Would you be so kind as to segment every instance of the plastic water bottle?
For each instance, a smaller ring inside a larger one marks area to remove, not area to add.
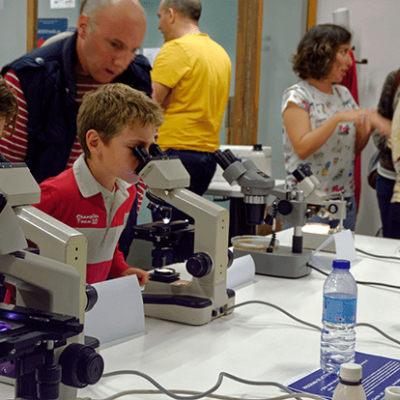
[[[252,150],[250,154],[250,161],[251,159],[259,170],[265,173],[267,173],[268,165],[268,161],[262,149],[262,145],[260,144],[254,144]]]
[[[362,366],[358,364],[352,363],[343,363],[340,368],[340,374],[339,383],[335,389],[333,395],[332,400],[366,400],[366,395],[363,388],[361,384],[362,374]]]
[[[321,369],[330,373],[339,373],[341,364],[354,362],[355,358],[355,332],[357,300],[357,285],[354,278],[350,272],[350,262],[347,260],[333,260],[333,270],[326,280],[323,289],[323,327],[321,335],[321,348],[320,359]]]

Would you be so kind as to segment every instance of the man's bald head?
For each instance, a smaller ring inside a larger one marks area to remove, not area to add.
[[[97,16],[102,10],[111,6],[116,6],[120,3],[131,3],[137,10],[138,18],[146,18],[144,10],[142,6],[138,0],[82,0],[80,11],[80,15],[85,14],[90,18],[91,22],[91,30],[95,27],[93,25],[95,21]]]
[[[104,83],[111,82],[128,68],[142,44],[146,29],[146,15],[139,1],[135,0],[87,0],[82,3],[82,12],[79,17],[77,28],[78,32],[77,45],[77,50],[79,62],[78,71],[83,75],[90,75],[99,82]]]

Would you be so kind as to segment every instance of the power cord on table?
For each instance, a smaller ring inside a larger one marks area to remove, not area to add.
[[[231,307],[226,310],[228,312],[234,309],[245,305],[254,304],[259,304],[271,307],[276,309],[280,311],[295,321],[312,328],[321,332],[322,328],[321,327],[300,319],[296,317],[280,307],[268,302],[257,300],[251,300],[241,303],[239,303]],[[368,323],[357,323],[355,327],[368,327],[376,331],[389,340],[399,345],[400,345],[400,341],[392,337],[373,325]]]
[[[184,390],[167,390],[161,385],[148,375],[138,371],[132,370],[122,370],[104,374],[103,374],[102,378],[106,378],[121,375],[136,375],[145,379],[160,390],[135,390],[123,391],[103,399],[101,400],[114,400],[123,396],[129,395],[146,394],[155,394],[162,393],[176,400],[195,400],[207,397],[212,398],[226,400],[250,400],[236,397],[231,397],[224,395],[217,395],[213,394],[221,385],[224,377],[247,385],[258,386],[275,386],[282,390],[288,392],[288,394],[279,396],[262,399],[253,399],[256,400],[282,400],[292,398],[309,398],[317,400],[325,400],[321,397],[316,395],[305,393],[297,393],[293,392],[287,387],[276,382],[262,381],[254,381],[246,380],[225,372],[220,373],[217,383],[211,388],[204,392],[200,392]],[[93,400],[90,398],[77,399],[80,400]],[[181,396],[177,394],[189,394],[189,396]]]
[[[224,395],[209,395],[205,397],[210,398],[225,400],[282,400],[291,398],[295,398],[299,400],[302,398],[309,398],[317,400],[326,400],[325,398],[315,395],[307,393],[294,393],[290,394],[272,397],[266,398],[255,398],[253,399],[236,397],[232,397]],[[157,394],[162,394],[163,392],[156,390],[131,390],[127,391],[122,391],[106,398],[100,400],[114,400],[124,396],[130,395]],[[198,392],[186,390],[175,390],[170,393],[178,393],[185,394],[198,393]],[[79,398],[76,400],[96,400],[92,398],[86,397],[84,398]],[[191,399],[188,397],[184,397],[184,399]]]
[[[106,378],[115,376],[128,374],[139,376],[147,380],[159,390],[132,390],[122,391],[101,400],[115,400],[124,396],[131,395],[156,394],[164,394],[176,400],[195,400],[203,398],[209,398],[225,400],[249,400],[247,399],[213,394],[221,385],[224,377],[249,385],[262,386],[275,386],[289,393],[288,394],[279,396],[262,399],[252,399],[255,400],[282,400],[292,398],[309,398],[319,400],[324,400],[322,397],[306,393],[295,393],[285,386],[275,382],[265,382],[245,380],[225,372],[221,372],[217,383],[211,388],[204,392],[200,392],[187,390],[169,390],[165,388],[149,376],[139,371],[131,370],[121,370],[103,374],[102,378]],[[259,304],[271,307],[276,309],[295,321],[316,330],[320,332],[322,328],[318,326],[298,318],[275,304],[258,300],[251,300],[234,305],[226,310],[227,313],[233,309],[252,304]],[[364,323],[357,323],[355,327],[368,327],[376,331],[389,340],[400,345],[400,341],[390,336],[372,324]],[[390,287],[391,288],[400,289],[398,286],[381,283],[360,281],[355,281],[360,284]],[[309,267],[326,276],[330,275],[308,263]],[[85,398],[80,398],[77,400],[94,400],[91,398],[87,397]],[[395,257],[375,256],[385,258],[393,258]],[[188,396],[181,396],[178,394],[185,394]],[[365,252],[367,255],[371,255]]]
[[[300,319],[291,314],[282,308],[272,303],[266,302],[267,301],[255,300],[249,300],[251,301],[247,301],[240,303],[236,304],[233,306],[227,309],[226,312],[228,312],[236,308],[251,304],[259,304],[267,306],[274,308],[288,316],[290,318],[301,324],[305,325],[319,331],[321,331],[321,327],[318,326]]]
[[[134,390],[122,391],[101,400],[114,400],[127,395],[152,394],[158,394],[162,393],[176,400],[196,400],[204,397],[225,400],[249,400],[240,398],[213,394],[221,385],[224,377],[231,379],[244,384],[258,386],[275,386],[289,393],[281,396],[262,399],[252,399],[255,400],[282,400],[292,398],[309,398],[319,400],[323,400],[322,397],[306,393],[295,393],[285,386],[275,382],[249,381],[225,372],[220,372],[218,382],[211,388],[204,392],[191,391],[185,390],[168,390],[161,385],[151,377],[139,371],[131,370],[121,370],[103,374],[102,378],[106,378],[125,374],[136,375],[145,379],[159,390]],[[236,304],[226,310],[227,313],[233,309],[252,304],[259,304],[275,308],[297,322],[312,328],[320,332],[322,328],[306,321],[300,319],[278,306],[268,302],[257,300],[253,300]],[[366,323],[357,323],[355,327],[368,327],[373,329],[389,340],[400,345],[400,341],[392,337],[373,325]],[[79,400],[94,400],[88,397],[78,399]],[[181,396],[178,394],[188,394],[188,396]]]
[[[369,285],[386,287],[400,290],[400,286],[383,283],[368,281],[362,281],[356,280],[357,285],[358,284]],[[329,273],[323,271],[314,266],[309,263],[305,264],[312,269],[326,276],[329,276]]]
[[[400,257],[390,256],[379,255],[367,252],[363,250],[356,248],[355,249],[355,250],[366,255],[377,258],[388,259],[394,259],[392,260],[400,261]]]

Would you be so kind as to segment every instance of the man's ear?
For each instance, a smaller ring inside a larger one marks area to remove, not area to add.
[[[174,9],[170,7],[167,11],[167,15],[168,17],[169,23],[174,23],[176,19],[176,11]]]
[[[96,130],[92,129],[86,133],[86,143],[89,150],[92,155],[100,155],[103,145],[103,143],[99,134]]]
[[[77,27],[77,31],[80,38],[84,39],[88,33],[89,29],[89,25],[90,21],[88,16],[85,14],[81,14],[78,19]]]

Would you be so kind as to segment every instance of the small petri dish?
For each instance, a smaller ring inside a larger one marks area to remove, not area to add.
[[[232,245],[235,248],[239,249],[252,250],[265,251],[269,246],[271,241],[271,237],[264,236],[250,235],[243,235],[241,236],[236,236],[231,239]],[[274,249],[277,249],[279,244],[278,240],[275,240]]]

